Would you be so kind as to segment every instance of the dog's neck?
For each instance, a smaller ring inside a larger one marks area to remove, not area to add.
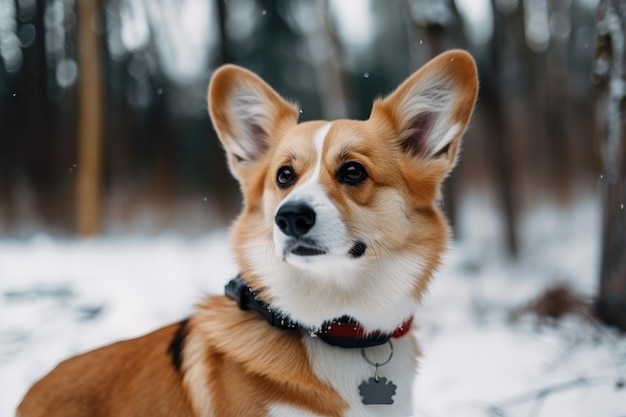
[[[226,285],[225,292],[227,296],[237,302],[240,309],[245,310],[252,310],[263,316],[271,326],[287,330],[304,330],[312,337],[318,338],[329,345],[344,348],[363,348],[381,345],[388,342],[392,338],[399,338],[407,334],[411,328],[413,316],[399,325],[392,333],[378,332],[366,333],[362,326],[353,318],[346,316],[327,321],[318,328],[312,328],[304,327],[292,319],[287,313],[279,311],[259,298],[256,293],[241,276],[237,276]]]

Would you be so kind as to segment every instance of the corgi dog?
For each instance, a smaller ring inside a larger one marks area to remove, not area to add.
[[[206,297],[190,318],[133,340],[119,342],[64,361],[31,388],[18,408],[18,417],[92,416],[299,417],[411,416],[418,347],[411,330],[414,312],[443,256],[450,237],[449,227],[437,204],[441,183],[456,163],[461,140],[476,102],[478,83],[475,62],[466,51],[451,50],[432,59],[385,98],[375,100],[369,119],[298,122],[299,111],[251,71],[232,65],[223,66],[213,74],[208,91],[209,112],[243,196],[243,208],[232,228],[232,247],[240,274],[227,285],[224,295]]]

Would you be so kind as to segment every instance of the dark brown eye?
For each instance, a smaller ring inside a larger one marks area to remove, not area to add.
[[[294,171],[292,167],[288,166],[284,166],[278,169],[276,177],[276,181],[277,185],[281,188],[287,188],[294,184],[296,180],[296,176]]]
[[[367,177],[367,173],[364,167],[360,163],[356,162],[348,162],[342,166],[339,170],[338,177],[339,181],[345,184],[350,185],[356,185],[364,181]]]

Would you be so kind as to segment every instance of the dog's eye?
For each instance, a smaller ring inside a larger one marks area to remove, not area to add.
[[[367,177],[367,173],[365,169],[362,165],[357,162],[348,162],[342,166],[339,170],[338,177],[339,181],[345,184],[350,185],[355,185],[360,183],[364,181]]]
[[[296,175],[292,167],[288,166],[284,166],[278,169],[276,177],[276,181],[277,185],[281,188],[287,188],[294,184],[296,180]]]

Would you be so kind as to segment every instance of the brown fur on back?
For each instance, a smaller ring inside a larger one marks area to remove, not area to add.
[[[172,417],[192,415],[190,405],[181,384],[181,375],[176,371],[168,348],[176,333],[179,325],[171,325],[139,338],[116,343],[70,359],[63,362],[30,389],[18,409],[18,417],[87,417],[114,416],[121,417],[154,416]]]

